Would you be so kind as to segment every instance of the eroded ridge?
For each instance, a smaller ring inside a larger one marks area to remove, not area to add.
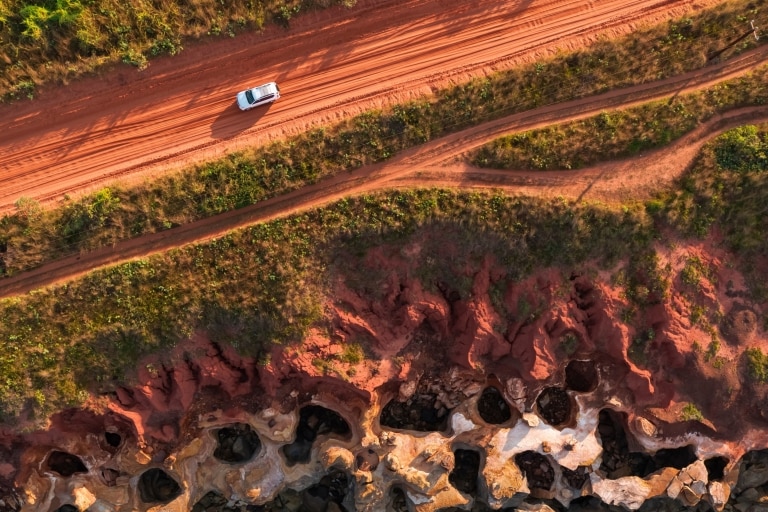
[[[507,314],[503,328],[488,293],[495,272],[489,259],[476,270],[471,296],[441,285],[428,292],[405,271],[387,279],[390,288],[377,303],[339,283],[326,331],[312,331],[300,345],[274,346],[267,363],[236,354],[235,349],[212,342],[204,332],[197,333],[158,362],[140,367],[137,386],[117,388],[94,407],[68,410],[51,417],[49,430],[5,435],[0,446],[3,510],[278,511],[400,511],[509,510],[546,505],[553,510],[630,510],[686,509],[741,510],[763,497],[768,483],[766,437],[760,413],[736,415],[738,411],[758,411],[767,396],[744,375],[728,381],[736,398],[711,405],[694,383],[718,378],[700,352],[685,340],[695,334],[678,310],[674,289],[644,314],[641,330],[620,322],[623,300],[620,292],[594,274],[543,270],[523,281],[508,281],[502,294]],[[725,312],[736,311],[738,276],[725,267],[718,281],[732,281],[728,293],[712,290],[708,300]],[[365,332],[367,359],[352,363],[336,357],[347,343],[358,343]],[[722,349],[723,364],[736,361],[725,376],[739,375],[738,358]],[[751,339],[766,340],[761,326],[754,326]]]

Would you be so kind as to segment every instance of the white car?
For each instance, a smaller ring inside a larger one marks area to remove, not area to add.
[[[280,91],[276,82],[271,82],[237,93],[237,102],[240,109],[244,111],[252,108],[270,103],[280,98]]]

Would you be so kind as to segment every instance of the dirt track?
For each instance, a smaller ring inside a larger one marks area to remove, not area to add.
[[[476,169],[463,164],[450,164],[464,152],[485,143],[505,132],[531,129],[557,120],[576,119],[595,114],[607,108],[665,97],[687,88],[699,87],[748,70],[768,57],[768,47],[764,46],[727,63],[658,82],[613,91],[589,98],[563,103],[513,115],[450,135],[404,152],[386,162],[339,175],[293,192],[247,207],[176,228],[129,240],[93,252],[68,257],[4,280],[0,280],[0,297],[15,295],[75,277],[97,268],[171,249],[178,246],[221,236],[227,231],[326,204],[342,197],[387,188],[423,186],[458,186],[464,188],[493,188],[516,192],[551,196],[562,195],[579,199],[605,199],[619,196],[637,197],[645,187],[658,186],[680,175],[708,139],[728,128],[746,123],[768,121],[768,106],[735,110],[711,120],[670,146],[635,158],[603,164],[577,171],[522,172]]]
[[[177,57],[154,61],[143,73],[124,66],[95,78],[41,91],[35,101],[0,106],[0,212],[9,210],[21,195],[48,201],[113,179],[153,173],[304,130],[308,126],[332,120],[379,105],[417,95],[452,80],[505,67],[554,49],[579,47],[599,33],[614,35],[632,30],[638,23],[658,21],[690,10],[692,0],[606,0],[482,0],[475,2],[446,2],[438,0],[362,0],[354,10],[332,9],[301,18],[289,32],[275,27],[264,33],[193,45]],[[236,107],[233,96],[241,88],[274,79],[280,83],[284,98],[270,107],[242,114]],[[697,7],[715,0],[698,0]]]
[[[140,75],[117,71],[101,80],[86,80],[66,89],[54,89],[39,102],[4,106],[0,129],[4,135],[0,165],[0,209],[9,207],[19,194],[46,199],[128,173],[154,172],[189,159],[196,159],[303,129],[308,125],[368,108],[387,97],[409,94],[467,72],[502,65],[552,45],[552,38],[541,38],[540,19],[563,30],[559,42],[578,45],[597,27],[627,30],[626,19],[658,19],[675,10],[666,2],[639,2],[621,9],[625,1],[603,2],[599,7],[581,2],[483,2],[471,9],[465,6],[430,14],[440,4],[434,0],[362,6],[355,20],[320,31],[331,45],[350,37],[354,44],[348,52],[336,54],[326,46],[316,46],[295,69],[268,52],[266,61],[279,61],[273,74],[247,72],[228,62],[242,60],[244,51],[227,53],[224,47],[245,46],[249,38],[296,56],[291,45],[303,45],[314,22],[319,27],[345,12],[325,13],[306,20],[303,32],[297,28],[286,37],[246,37],[196,49],[198,59],[186,57],[154,63],[148,72]],[[595,114],[601,110],[646,101],[703,86],[746,71],[768,58],[768,49],[761,47],[734,60],[683,76],[517,114],[439,139],[401,154],[386,163],[357,170],[265,202],[182,227],[131,240],[91,253],[69,257],[0,282],[0,297],[14,295],[80,275],[92,269],[217,236],[228,230],[323,204],[344,196],[387,187],[434,185],[507,188],[541,194],[601,197],[600,193],[623,188],[631,190],[648,181],[646,168],[660,162],[659,154],[571,173],[503,173],[443,164],[501,134]],[[664,176],[675,176],[710,134],[736,124],[762,119],[767,115],[764,109],[735,112],[714,121],[666,150]],[[266,111],[242,113],[235,109],[230,83],[257,83],[261,77],[278,78],[286,97]],[[125,81],[121,103],[109,104],[116,82]],[[232,77],[222,86],[220,69],[232,65]],[[188,83],[196,83],[195,94],[205,91],[205,98],[190,93]],[[79,98],[88,85],[95,90],[90,97]],[[51,116],[35,113],[35,109],[54,110]],[[403,50],[412,58],[403,65]],[[686,2],[670,2],[682,10]]]

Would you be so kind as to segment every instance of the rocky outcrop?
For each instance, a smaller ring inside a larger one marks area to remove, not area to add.
[[[4,432],[0,446],[0,510],[107,511],[357,510],[361,511],[522,510],[660,510],[665,502],[681,509],[745,511],[768,495],[768,434],[761,411],[766,399],[765,385],[750,381],[741,355],[746,346],[765,345],[766,335],[748,312],[759,311],[759,304],[746,307],[732,285],[725,291],[714,278],[698,295],[675,280],[668,295],[644,306],[629,320],[630,305],[622,289],[594,270],[564,275],[558,269],[545,269],[518,283],[508,280],[490,257],[468,271],[472,284],[463,294],[441,282],[431,291],[413,277],[406,262],[373,250],[368,259],[387,275],[380,298],[362,296],[339,281],[327,305],[329,329],[311,331],[299,345],[275,347],[266,363],[242,356],[200,332],[161,359],[142,361],[138,383],[52,417],[47,431]],[[724,313],[722,324],[705,326],[690,320],[692,308],[701,304]],[[729,343],[714,350],[705,343],[720,329]]]

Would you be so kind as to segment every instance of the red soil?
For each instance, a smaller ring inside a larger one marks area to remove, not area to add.
[[[438,86],[510,66],[553,51],[578,47],[602,34],[613,35],[628,32],[640,24],[661,21],[715,1],[653,0],[584,2],[580,0],[486,0],[468,3],[421,0],[373,2],[365,0],[352,10],[333,9],[301,18],[289,31],[273,27],[261,34],[246,34],[230,40],[209,41],[193,44],[178,57],[157,59],[142,73],[123,65],[65,87],[49,87],[40,91],[34,101],[0,106],[0,184],[0,211],[9,209],[21,195],[49,201],[121,177],[151,174],[299,132],[313,125],[336,120],[376,106],[426,93]],[[284,98],[269,107],[242,114],[233,102],[236,91],[271,79],[280,82]]]

